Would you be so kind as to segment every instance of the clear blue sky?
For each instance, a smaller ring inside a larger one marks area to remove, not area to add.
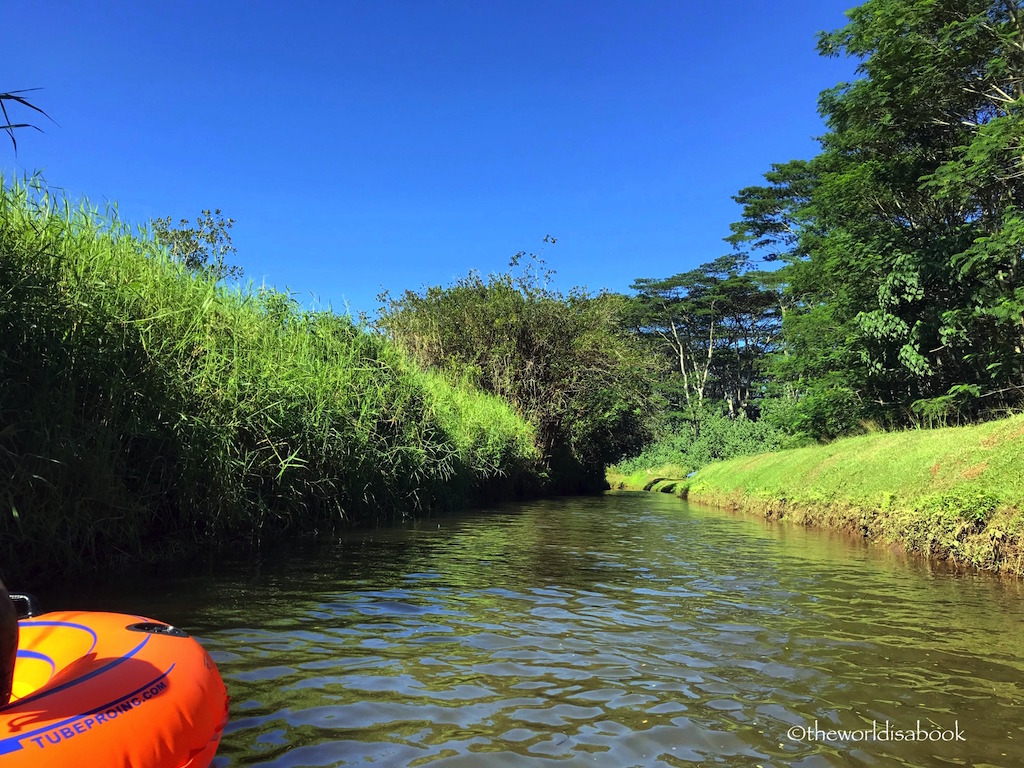
[[[853,62],[820,58],[814,49],[816,31],[840,27],[853,0],[602,1],[472,2],[366,0],[362,2],[60,2],[10,0],[0,11],[5,37],[0,90],[40,87],[31,97],[60,124],[18,133],[19,153],[0,145],[0,163],[6,175],[41,170],[50,184],[97,202],[116,201],[123,217],[137,224],[156,216],[193,217],[203,208],[219,207],[236,221],[233,237],[246,278],[294,290],[305,304],[312,293],[336,309],[374,310],[376,293],[448,282],[470,270],[501,271],[516,250],[537,250],[548,233],[559,239],[542,254],[558,273],[557,285],[626,290],[634,278],[668,276],[728,252],[723,238],[740,211],[730,197],[742,186],[758,183],[770,163],[814,155],[822,126],[815,107],[818,92],[852,76]]]

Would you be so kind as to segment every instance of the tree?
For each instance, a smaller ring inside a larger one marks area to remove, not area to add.
[[[1019,5],[1006,2],[915,2],[910,4],[876,0],[853,11],[849,26],[822,38],[820,47],[825,54],[842,51],[862,58],[863,80],[823,95],[834,137],[825,148],[863,178],[874,207],[870,232],[857,231],[860,244],[882,254],[874,301],[857,315],[864,358],[876,396],[906,411],[967,416],[1020,401],[1022,396],[1021,233],[1024,223],[1018,208],[1024,192],[1021,169],[1024,44]]]
[[[825,198],[820,188],[822,178],[829,179],[826,155],[820,155],[810,161],[798,160],[776,165],[764,176],[767,184],[745,187],[734,198],[742,207],[742,219],[731,226],[732,233],[727,239],[743,257],[759,256],[766,261],[781,264],[780,270],[759,273],[763,286],[774,294],[781,326],[777,349],[766,365],[772,394],[796,402],[796,408],[787,408],[787,430],[830,439],[851,430],[863,414],[861,389],[865,375],[856,345],[856,315],[875,293],[872,263],[840,246],[830,250],[822,245],[828,242],[827,217],[816,212]]]
[[[806,412],[820,436],[848,430],[865,417],[898,426],[930,419],[974,418],[1024,401],[1024,288],[1021,283],[1024,218],[1020,208],[1024,190],[1024,33],[1020,3],[983,0],[871,0],[849,12],[849,25],[819,38],[820,53],[857,57],[859,78],[822,93],[819,105],[827,126],[820,154],[811,161],[774,166],[765,185],[740,191],[744,219],[733,228],[736,247],[762,248],[784,262],[786,355],[779,369],[821,412]],[[830,413],[828,431],[820,431],[826,412]]]
[[[218,280],[226,278],[240,278],[243,274],[242,267],[227,263],[227,256],[237,252],[231,241],[230,230],[234,224],[234,219],[224,219],[220,209],[204,209],[193,227],[188,219],[180,219],[178,228],[171,228],[171,217],[152,219],[151,224],[156,239],[168,248],[173,258],[180,261],[190,270],[211,274]]]
[[[666,278],[640,278],[631,287],[635,292],[630,319],[634,330],[664,351],[673,374],[663,392],[673,400],[671,378],[681,379],[681,401],[673,405],[691,412],[701,409],[707,400],[714,398],[723,400],[733,416],[750,408],[758,381],[762,375],[765,356],[777,344],[778,326],[777,296],[760,282],[760,273],[747,271],[745,261],[737,255],[727,255],[689,271]]]
[[[565,295],[549,287],[551,273],[539,258],[518,253],[509,268],[521,270],[483,277],[474,271],[451,286],[435,286],[393,298],[385,293],[378,326],[421,365],[470,382],[510,403],[537,431],[538,449],[554,490],[591,490],[604,486],[604,465],[639,449],[646,437],[643,424],[650,393],[648,358],[620,328],[625,298],[607,293],[592,295],[578,288]]]

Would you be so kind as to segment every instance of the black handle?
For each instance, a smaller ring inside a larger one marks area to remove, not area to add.
[[[36,597],[28,593],[10,593],[10,598],[14,604],[17,611],[18,618],[30,618],[44,613]]]

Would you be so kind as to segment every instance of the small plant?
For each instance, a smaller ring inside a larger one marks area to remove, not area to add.
[[[637,456],[621,461],[615,465],[615,471],[626,475],[639,471],[674,465],[687,468],[684,474],[713,462],[743,456],[758,454],[780,449],[787,438],[783,431],[765,419],[755,420],[743,416],[733,419],[724,413],[705,408],[689,420],[685,420],[667,428],[667,434],[647,447]]]
[[[223,216],[220,209],[204,209],[193,227],[188,219],[181,218],[177,227],[171,227],[171,217],[153,219],[150,223],[156,240],[168,248],[172,257],[193,271],[211,274],[218,280],[226,278],[239,279],[244,273],[240,266],[228,263],[227,258],[238,251],[232,244],[230,232],[234,225],[234,220]]]
[[[919,504],[919,509],[930,513],[937,518],[949,521],[959,519],[982,527],[990,519],[1000,503],[998,497],[984,490],[972,489],[956,489],[954,490],[931,495],[923,498]]]

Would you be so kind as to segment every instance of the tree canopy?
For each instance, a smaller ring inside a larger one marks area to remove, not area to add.
[[[807,414],[823,437],[849,430],[858,419],[869,418],[891,425],[978,418],[1019,404],[1024,396],[1024,286],[1021,282],[1024,184],[1024,33],[1020,3],[973,0],[871,0],[849,12],[849,24],[819,38],[819,51],[826,56],[848,55],[859,59],[857,79],[824,92],[818,105],[828,128],[816,158],[776,165],[765,176],[766,183],[739,192],[744,218],[733,227],[732,243],[784,264],[780,277],[789,306],[783,329],[787,355],[775,371],[805,394],[806,404],[833,412],[833,423],[826,429],[814,414]]]
[[[735,254],[668,278],[646,278],[635,281],[634,325],[640,334],[659,341],[673,365],[685,403],[724,400],[733,414],[755,394],[785,394],[795,406],[787,411],[790,431],[828,438],[849,432],[866,420],[892,427],[972,420],[1003,412],[1024,402],[1024,210],[1024,13],[1020,3],[988,0],[870,0],[848,12],[849,23],[818,38],[818,49],[823,56],[849,56],[857,60],[857,78],[822,92],[818,105],[826,126],[818,156],[773,164],[760,183],[741,189],[735,197],[743,213],[727,238]],[[769,271],[748,270],[760,259]]]
[[[386,295],[378,325],[421,365],[470,382],[506,400],[537,429],[538,449],[553,487],[560,490],[588,490],[603,487],[604,465],[638,449],[645,438],[644,424],[650,389],[648,359],[640,348],[622,329],[623,297],[606,293],[591,295],[578,288],[565,295],[549,287],[550,272],[539,258],[516,254],[508,272],[485,277],[473,272],[449,286],[434,286],[394,298]]]
[[[664,369],[669,375],[669,385],[662,390],[675,409],[693,412],[712,399],[724,400],[732,416],[749,409],[763,377],[765,356],[776,347],[779,321],[777,296],[760,281],[761,274],[747,270],[744,260],[734,255],[727,255],[686,272],[662,279],[640,278],[631,287],[636,292],[629,318],[635,331],[661,350]]]

